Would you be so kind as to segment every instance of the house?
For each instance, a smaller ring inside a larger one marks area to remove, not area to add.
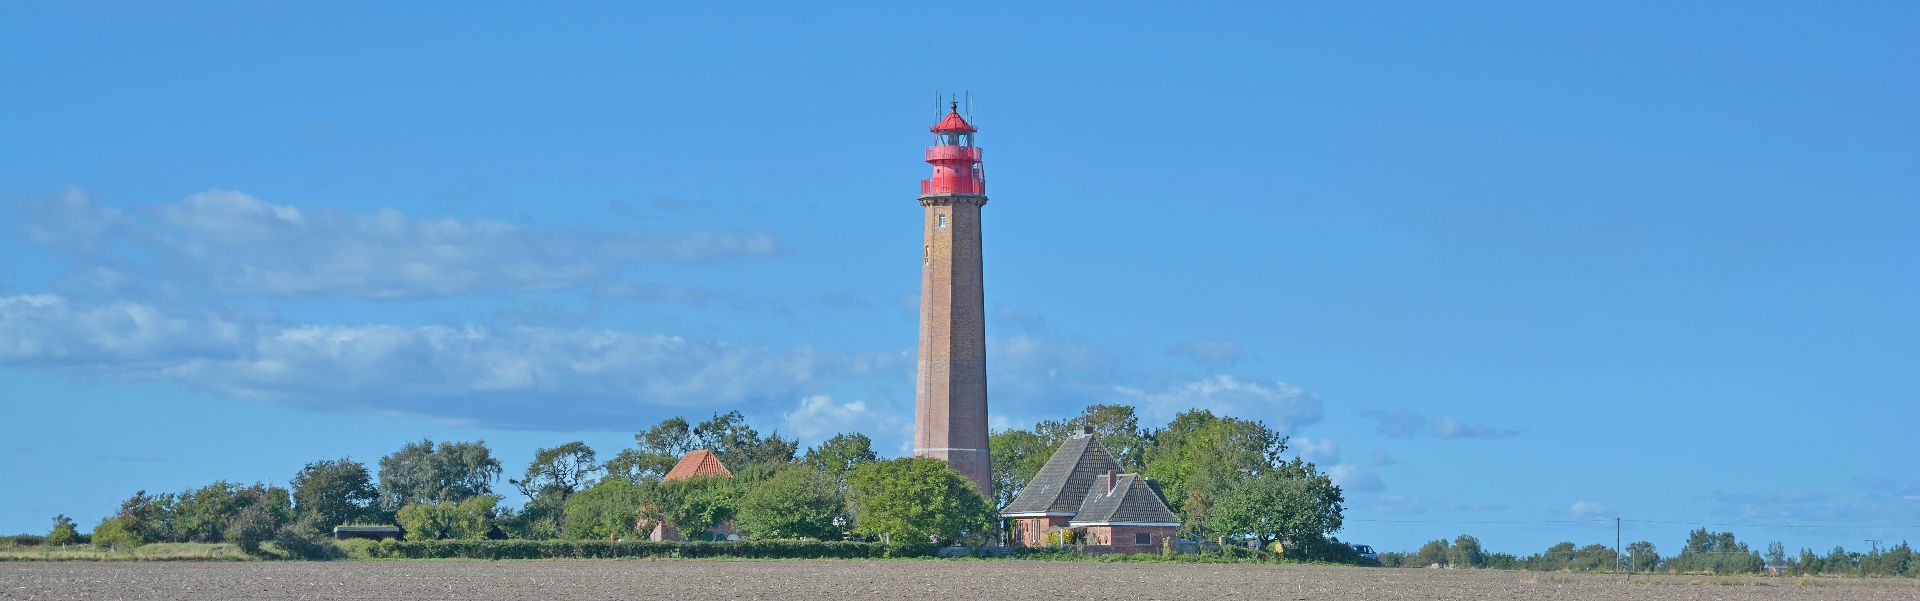
[[[698,449],[685,454],[663,478],[662,483],[702,476],[732,477],[732,473],[713,452],[707,449]],[[653,524],[647,536],[648,540],[657,541],[678,541],[686,539],[674,527],[663,522]],[[707,530],[701,538],[703,540],[738,540],[738,536],[732,529],[730,520]]]
[[[1067,531],[1090,551],[1131,553],[1156,551],[1173,546],[1180,520],[1172,513],[1157,486],[1149,479],[1137,473],[1122,473],[1120,465],[1089,428],[1083,427],[1059,447],[1016,498],[1003,509],[1001,516],[1012,521],[1011,543],[1020,546],[1045,546],[1054,540],[1054,532]]]

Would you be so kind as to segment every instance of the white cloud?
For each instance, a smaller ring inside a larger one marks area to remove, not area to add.
[[[1517,430],[1465,424],[1452,417],[1443,417],[1433,423],[1431,431],[1435,437],[1448,439],[1461,438],[1475,438],[1488,439],[1507,438],[1519,435]]]
[[[1592,501],[1577,501],[1568,508],[1568,515],[1574,519],[1587,519],[1601,517],[1610,517],[1614,514],[1603,504]]]
[[[1386,466],[1395,464],[1397,461],[1392,455],[1385,451],[1381,450],[1375,450],[1371,456],[1371,464],[1375,466]]]
[[[1855,478],[1850,486],[1808,490],[1790,490],[1763,492],[1715,491],[1709,496],[1715,505],[1714,512],[1719,515],[1745,520],[1844,523],[1866,521],[1882,521],[1901,522],[1920,519],[1920,481],[1905,481],[1882,477]]]
[[[996,412],[1018,421],[1032,422],[1035,417],[1051,417],[1060,412],[1077,413],[1083,406],[1108,400],[1101,394],[1106,388],[1095,383],[1104,379],[1107,361],[1105,356],[1090,347],[1073,342],[1045,339],[1024,335],[1006,336],[988,336],[986,351],[991,380],[989,392]]]
[[[1518,430],[1466,424],[1451,416],[1446,416],[1435,419],[1405,410],[1384,411],[1370,410],[1361,412],[1361,416],[1376,422],[1376,432],[1394,438],[1410,438],[1424,434],[1443,439],[1490,439],[1509,438],[1520,434]]]
[[[230,355],[232,349],[246,342],[248,334],[245,324],[209,314],[183,316],[166,314],[147,304],[124,302],[95,305],[76,304],[61,296],[44,294],[0,297],[0,362],[31,364],[115,365],[123,369],[146,370],[161,362]]]
[[[801,399],[796,407],[782,416],[786,432],[801,442],[803,446],[817,443],[840,433],[860,432],[882,441],[898,437],[911,438],[912,422],[903,416],[874,407],[863,401],[836,403],[829,395],[812,395]]]
[[[1191,409],[1205,409],[1216,414],[1261,420],[1282,434],[1290,434],[1302,425],[1319,421],[1323,416],[1319,399],[1295,386],[1279,381],[1262,382],[1246,380],[1226,375],[1215,375],[1162,390],[1150,391],[1122,386],[1113,387],[1111,391],[1123,399],[1134,402],[1143,420],[1161,424],[1177,413]]]
[[[1378,474],[1361,465],[1348,463],[1335,465],[1327,469],[1328,476],[1345,491],[1358,492],[1375,492],[1385,489],[1384,484]]]
[[[1330,463],[1337,462],[1341,456],[1337,443],[1330,439],[1323,438],[1293,437],[1288,442],[1289,448],[1306,461],[1318,463]]]
[[[361,214],[327,209],[304,211],[291,206],[272,204],[240,192],[212,190],[146,211],[129,212],[101,207],[76,192],[56,201],[9,202],[28,237],[76,261],[75,278],[93,285],[117,289],[141,286],[204,286],[226,293],[300,298],[319,297],[401,299],[481,292],[558,289],[583,285],[643,262],[702,262],[777,253],[781,246],[773,236],[761,232],[727,236],[703,231],[666,238],[582,228],[526,228],[500,221],[410,217],[388,208]]]
[[[851,356],[825,354],[805,347],[769,350],[673,336],[598,329],[358,325],[279,325],[270,321],[209,314],[172,314],[139,302],[85,305],[54,295],[0,297],[0,364],[49,365],[119,377],[158,380],[226,395],[318,409],[405,413],[510,427],[631,428],[627,421],[663,409],[712,406],[770,409],[770,402],[844,380],[897,372],[898,354]]]

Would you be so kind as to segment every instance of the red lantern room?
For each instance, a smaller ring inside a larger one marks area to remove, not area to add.
[[[984,174],[981,159],[981,150],[973,145],[973,136],[977,130],[957,113],[957,102],[950,102],[950,113],[929,129],[935,134],[935,144],[926,150],[926,161],[934,166],[932,177],[922,181],[921,196],[967,195],[984,197]]]

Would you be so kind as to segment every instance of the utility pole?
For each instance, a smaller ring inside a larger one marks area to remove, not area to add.
[[[1621,549],[1621,518],[1616,515],[1616,571],[1622,562]],[[1630,578],[1630,570],[1627,576]]]

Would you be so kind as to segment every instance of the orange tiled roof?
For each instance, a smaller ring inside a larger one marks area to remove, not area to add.
[[[663,477],[663,481],[674,481],[699,476],[731,476],[731,472],[719,459],[714,453],[707,449],[699,449],[690,452],[683,456],[669,472]]]

